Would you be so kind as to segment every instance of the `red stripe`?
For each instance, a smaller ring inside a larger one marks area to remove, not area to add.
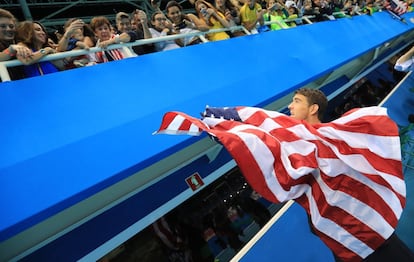
[[[361,221],[355,217],[339,207],[329,205],[322,190],[317,182],[311,182],[312,186],[312,194],[317,204],[320,215],[333,221],[342,227],[353,235],[361,240],[368,235],[370,240],[379,238],[383,240],[381,236],[375,232]],[[369,246],[373,243],[364,242]]]
[[[386,138],[398,138],[398,129],[394,122],[386,116],[369,115],[369,110],[361,111],[366,114],[339,125],[340,119],[333,123],[321,124],[312,126],[307,123],[297,121],[290,117],[282,115],[270,119],[283,127],[268,131],[250,126],[261,126],[269,117],[266,112],[258,109],[248,119],[244,119],[244,123],[233,121],[223,121],[215,126],[207,127],[199,120],[181,113],[177,113],[188,120],[178,130],[184,130],[189,129],[192,122],[202,129],[217,137],[223,144],[235,160],[249,184],[261,195],[272,202],[284,201],[292,198],[312,187],[312,195],[316,202],[320,215],[336,223],[367,245],[375,249],[385,241],[379,234],[355,217],[356,213],[351,214],[337,206],[329,206],[321,189],[312,174],[289,173],[283,163],[288,160],[293,168],[299,171],[302,166],[317,170],[319,165],[317,157],[328,163],[330,159],[338,159],[345,164],[343,156],[360,155],[374,168],[374,174],[360,174],[375,183],[387,188],[397,196],[399,203],[391,203],[389,204],[405,206],[405,196],[398,194],[378,172],[384,172],[402,180],[401,160],[386,159],[374,153],[369,149],[352,147],[344,141],[323,137],[316,128],[329,126],[336,130],[351,132],[357,134],[369,134],[377,136],[386,142]],[[324,183],[333,190],[341,191],[350,197],[358,200],[376,210],[394,229],[398,222],[399,209],[394,210],[388,206],[375,190],[371,189],[365,184],[343,174],[334,177],[321,173],[321,178]],[[314,140],[303,141],[315,144],[316,151],[311,147],[306,150],[312,150],[303,155],[299,153],[302,148],[297,148],[289,155],[287,148],[281,148],[281,142],[286,143],[292,142],[290,146],[297,146],[296,142],[305,139],[286,129],[302,123],[313,135],[324,141]],[[340,257],[345,261],[361,261],[360,257],[326,235],[319,232],[322,240]],[[253,154],[260,154],[261,147],[258,143],[257,139],[261,140],[275,159],[261,159],[263,172]],[[277,192],[273,193],[266,183],[265,177],[270,175],[274,173],[277,181],[286,192]],[[245,141],[236,134],[227,131],[240,125],[245,125],[238,134],[249,134],[255,137],[247,137]],[[309,213],[309,208],[306,195],[302,194],[297,200]],[[161,128],[167,128],[173,117],[165,117]],[[358,173],[358,163],[349,163],[350,167]],[[238,111],[245,108],[251,112],[257,109],[252,108],[238,107]],[[341,152],[338,156],[330,146]],[[400,155],[390,156],[396,159]],[[293,192],[293,187],[299,191]],[[250,153],[250,149],[255,151]]]
[[[330,148],[324,145],[322,141],[318,140],[311,140],[308,142],[311,142],[315,144],[317,148],[324,148],[324,150],[318,150],[317,153],[318,158],[332,159],[336,159],[338,158],[334,151]]]
[[[185,114],[178,112],[169,112],[165,114],[164,115],[164,116],[158,132],[167,131],[165,130],[172,131],[189,131],[192,124],[193,124],[199,127],[199,131],[203,130],[207,131],[205,126],[199,119],[193,118]],[[182,121],[181,125],[177,128],[175,130],[171,130],[171,127],[169,127],[171,124],[176,118],[176,117],[180,117],[180,121]]]
[[[219,140],[223,143],[236,162],[247,181],[258,193],[270,201],[277,203],[280,202],[273,194],[269,189],[265,181],[262,173],[254,157],[248,148],[242,140],[237,136],[233,134],[229,133],[222,132],[215,130],[214,132]]]
[[[364,116],[359,118],[352,120],[343,124],[341,124],[334,122],[326,123],[315,125],[315,129],[321,126],[329,126],[337,130],[346,131],[354,133],[359,133],[370,134],[380,136],[398,136],[398,128],[394,121],[390,120],[387,116]]]
[[[330,220],[339,225],[351,234],[372,248],[375,249],[381,245],[385,239],[375,232],[369,227],[359,220],[340,208],[328,204],[322,192],[317,183],[312,183],[312,194],[315,199],[320,215]],[[315,228],[314,227],[316,233],[336,254],[339,257],[344,261],[361,261],[361,257],[324,233]],[[308,200],[306,196],[304,196],[296,200],[301,205],[307,210],[309,210]]]
[[[316,152],[312,152],[307,155],[297,154],[292,154],[288,156],[289,159],[292,166],[293,167],[296,169],[300,168],[301,167],[305,167],[318,168],[318,164],[315,155]]]
[[[373,190],[366,185],[344,174],[333,178],[321,173],[322,179],[331,189],[341,191],[366,204],[377,211],[388,223],[394,227],[398,224],[398,218],[394,214],[392,208],[385,204],[383,200],[378,193]]]
[[[277,128],[279,129],[275,129],[271,131],[270,130],[270,134],[281,139],[283,139],[284,142],[293,142],[301,139],[294,133],[288,130],[289,129],[281,128]]]
[[[275,159],[273,163],[273,169],[276,174],[277,180],[281,185],[283,189],[287,191],[291,190],[291,187],[296,185],[305,183],[307,179],[307,175],[303,176],[298,179],[293,179],[287,171],[285,167],[281,158],[280,149],[281,151],[279,140],[272,136],[267,133],[257,129],[247,129],[242,132],[253,134],[261,140],[268,147],[272,154]],[[227,149],[229,150],[236,162],[239,157],[244,157],[244,154],[248,149],[247,145],[245,150],[237,149],[239,148],[228,147]],[[296,161],[305,161],[310,164],[310,166],[316,167],[317,165],[316,159],[313,156],[313,161],[311,164],[311,158],[307,156],[301,156],[299,155],[295,156],[291,155],[290,158],[296,158],[295,162]],[[237,125],[244,125],[237,122],[227,121],[214,128],[221,128],[224,126],[228,129],[230,124],[233,127]],[[249,165],[246,166],[246,171],[242,166],[247,161],[243,159],[243,163],[239,165],[241,169],[243,174],[250,175]],[[251,173],[252,177],[257,177],[260,173],[263,177],[263,175],[260,170]],[[250,157],[248,161],[254,162],[256,166],[257,165],[256,161],[253,155],[250,154]],[[226,141],[222,141],[221,137],[218,138],[225,144],[229,143]],[[238,138],[238,140],[245,145],[243,141]],[[238,143],[231,142],[232,146],[233,145]],[[228,134],[224,130],[224,135]]]
[[[284,115],[279,115],[276,117],[270,118],[268,114],[267,114],[261,110],[258,110],[247,119],[242,120],[244,123],[251,124],[256,126],[260,126],[266,119],[271,119],[277,123],[285,128],[293,127],[294,126],[299,124],[300,123],[306,123],[301,121],[300,121],[288,116]]]
[[[371,151],[370,149],[356,148],[352,147],[345,142],[341,140],[336,140],[325,138],[324,140],[329,142],[334,145],[337,150],[338,150],[340,154],[345,155],[359,155],[365,158],[377,171],[387,173],[395,176],[399,178],[403,178],[402,171],[401,163],[399,160],[387,159],[384,158]],[[326,147],[321,143],[314,142],[318,144],[319,148]]]
[[[363,175],[368,178],[374,182],[385,187],[386,187],[394,193],[399,200],[401,204],[401,207],[405,207],[406,202],[406,198],[392,188],[389,183],[388,183],[382,178],[377,175],[365,174]]]
[[[162,131],[168,129],[168,127],[175,118],[177,115],[177,113],[173,112],[169,112],[165,114],[164,113],[163,119],[160,126],[159,131]]]
[[[178,130],[182,131],[186,131],[190,130],[190,128],[192,124],[192,122],[186,119],[182,122],[182,123],[178,129]]]

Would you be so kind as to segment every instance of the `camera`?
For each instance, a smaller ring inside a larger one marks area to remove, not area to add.
[[[275,11],[280,9],[280,7],[276,4],[274,4],[270,9],[270,11]]]
[[[186,25],[185,21],[183,21],[176,25],[177,28],[182,29],[187,27],[187,23]]]

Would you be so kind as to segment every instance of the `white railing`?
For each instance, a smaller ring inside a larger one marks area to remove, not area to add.
[[[94,53],[106,50],[110,50],[125,47],[129,47],[143,45],[166,41],[179,39],[191,37],[199,37],[204,42],[208,42],[204,35],[209,34],[228,31],[243,31],[247,34],[251,34],[245,27],[241,26],[236,26],[228,28],[213,29],[203,32],[200,31],[182,34],[177,34],[159,37],[147,39],[141,39],[134,42],[118,44],[111,45],[104,49],[97,47],[93,47],[88,50],[83,49],[61,52],[55,54],[51,54],[47,55],[38,61],[51,61],[56,60],[63,59],[67,57],[71,57]],[[12,60],[0,62],[0,80],[4,82],[7,81],[11,81],[9,73],[7,68],[12,67],[23,65],[23,63],[16,59]]]
[[[134,42],[118,44],[111,45],[104,49],[97,47],[93,47],[88,50],[80,49],[82,50],[76,50],[61,52],[54,54],[50,54],[46,56],[39,60],[39,62],[44,61],[50,61],[63,59],[67,57],[71,57],[94,53],[106,50],[118,49],[124,47],[129,47],[150,44],[171,40],[181,39],[185,38],[194,37],[199,37],[204,43],[209,41],[205,38],[205,35],[214,33],[230,31],[231,32],[238,31],[242,31],[247,35],[252,34],[243,26],[235,26],[228,28],[213,29],[203,32],[199,31],[190,33],[170,35],[166,36],[147,39],[141,39]],[[0,62],[0,83],[2,82],[11,81],[11,79],[7,68],[12,67],[25,65],[16,59],[12,60]],[[285,22],[299,22],[303,24],[302,21],[308,24],[314,23],[310,20],[314,18],[313,16],[306,15],[301,17],[286,19],[282,20]],[[280,24],[280,21],[268,21],[263,24],[268,25],[275,24]],[[282,29],[288,29],[287,27]]]
[[[282,29],[289,29],[284,27],[279,23],[283,22],[287,23],[294,22],[298,25],[306,23],[307,24],[312,24],[314,23],[310,20],[316,17],[312,15],[304,15],[304,16],[293,18],[289,18],[281,20],[267,21],[263,24],[265,25],[278,24],[281,28]]]

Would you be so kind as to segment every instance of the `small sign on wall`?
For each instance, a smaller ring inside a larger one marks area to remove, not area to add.
[[[200,175],[197,172],[192,175],[186,178],[185,180],[189,187],[194,191],[203,186],[204,184],[204,183]]]

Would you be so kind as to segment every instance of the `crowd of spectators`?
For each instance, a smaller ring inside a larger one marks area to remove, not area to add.
[[[370,14],[380,11],[388,6],[388,0],[214,0],[189,0],[193,8],[193,12],[185,12],[180,4],[175,1],[169,1],[162,11],[158,2],[153,2],[153,11],[150,15],[142,10],[133,10],[130,14],[123,12],[117,13],[115,21],[111,21],[105,16],[94,16],[88,24],[77,18],[68,19],[64,26],[63,34],[57,34],[57,41],[50,37],[42,24],[35,21],[18,21],[13,14],[4,9],[0,9],[0,62],[12,59],[18,59],[24,66],[8,69],[12,79],[17,79],[31,77],[86,66],[142,55],[154,52],[164,51],[201,43],[207,41],[217,41],[252,33],[260,33],[272,30],[286,29],[303,24],[302,16],[314,22],[329,20],[363,14]],[[100,47],[102,51],[58,60],[42,61],[43,57],[51,54],[79,49],[87,50],[92,47]],[[115,49],[106,49],[110,45],[134,42],[140,40],[167,36],[179,34],[184,38],[162,40],[151,44],[144,44],[130,45]],[[412,4],[414,0],[405,0],[404,4],[408,12],[412,10]],[[205,32],[205,36],[201,35],[187,34],[196,32]],[[242,26],[247,30],[233,29],[238,25]],[[213,29],[226,29],[223,31]]]

